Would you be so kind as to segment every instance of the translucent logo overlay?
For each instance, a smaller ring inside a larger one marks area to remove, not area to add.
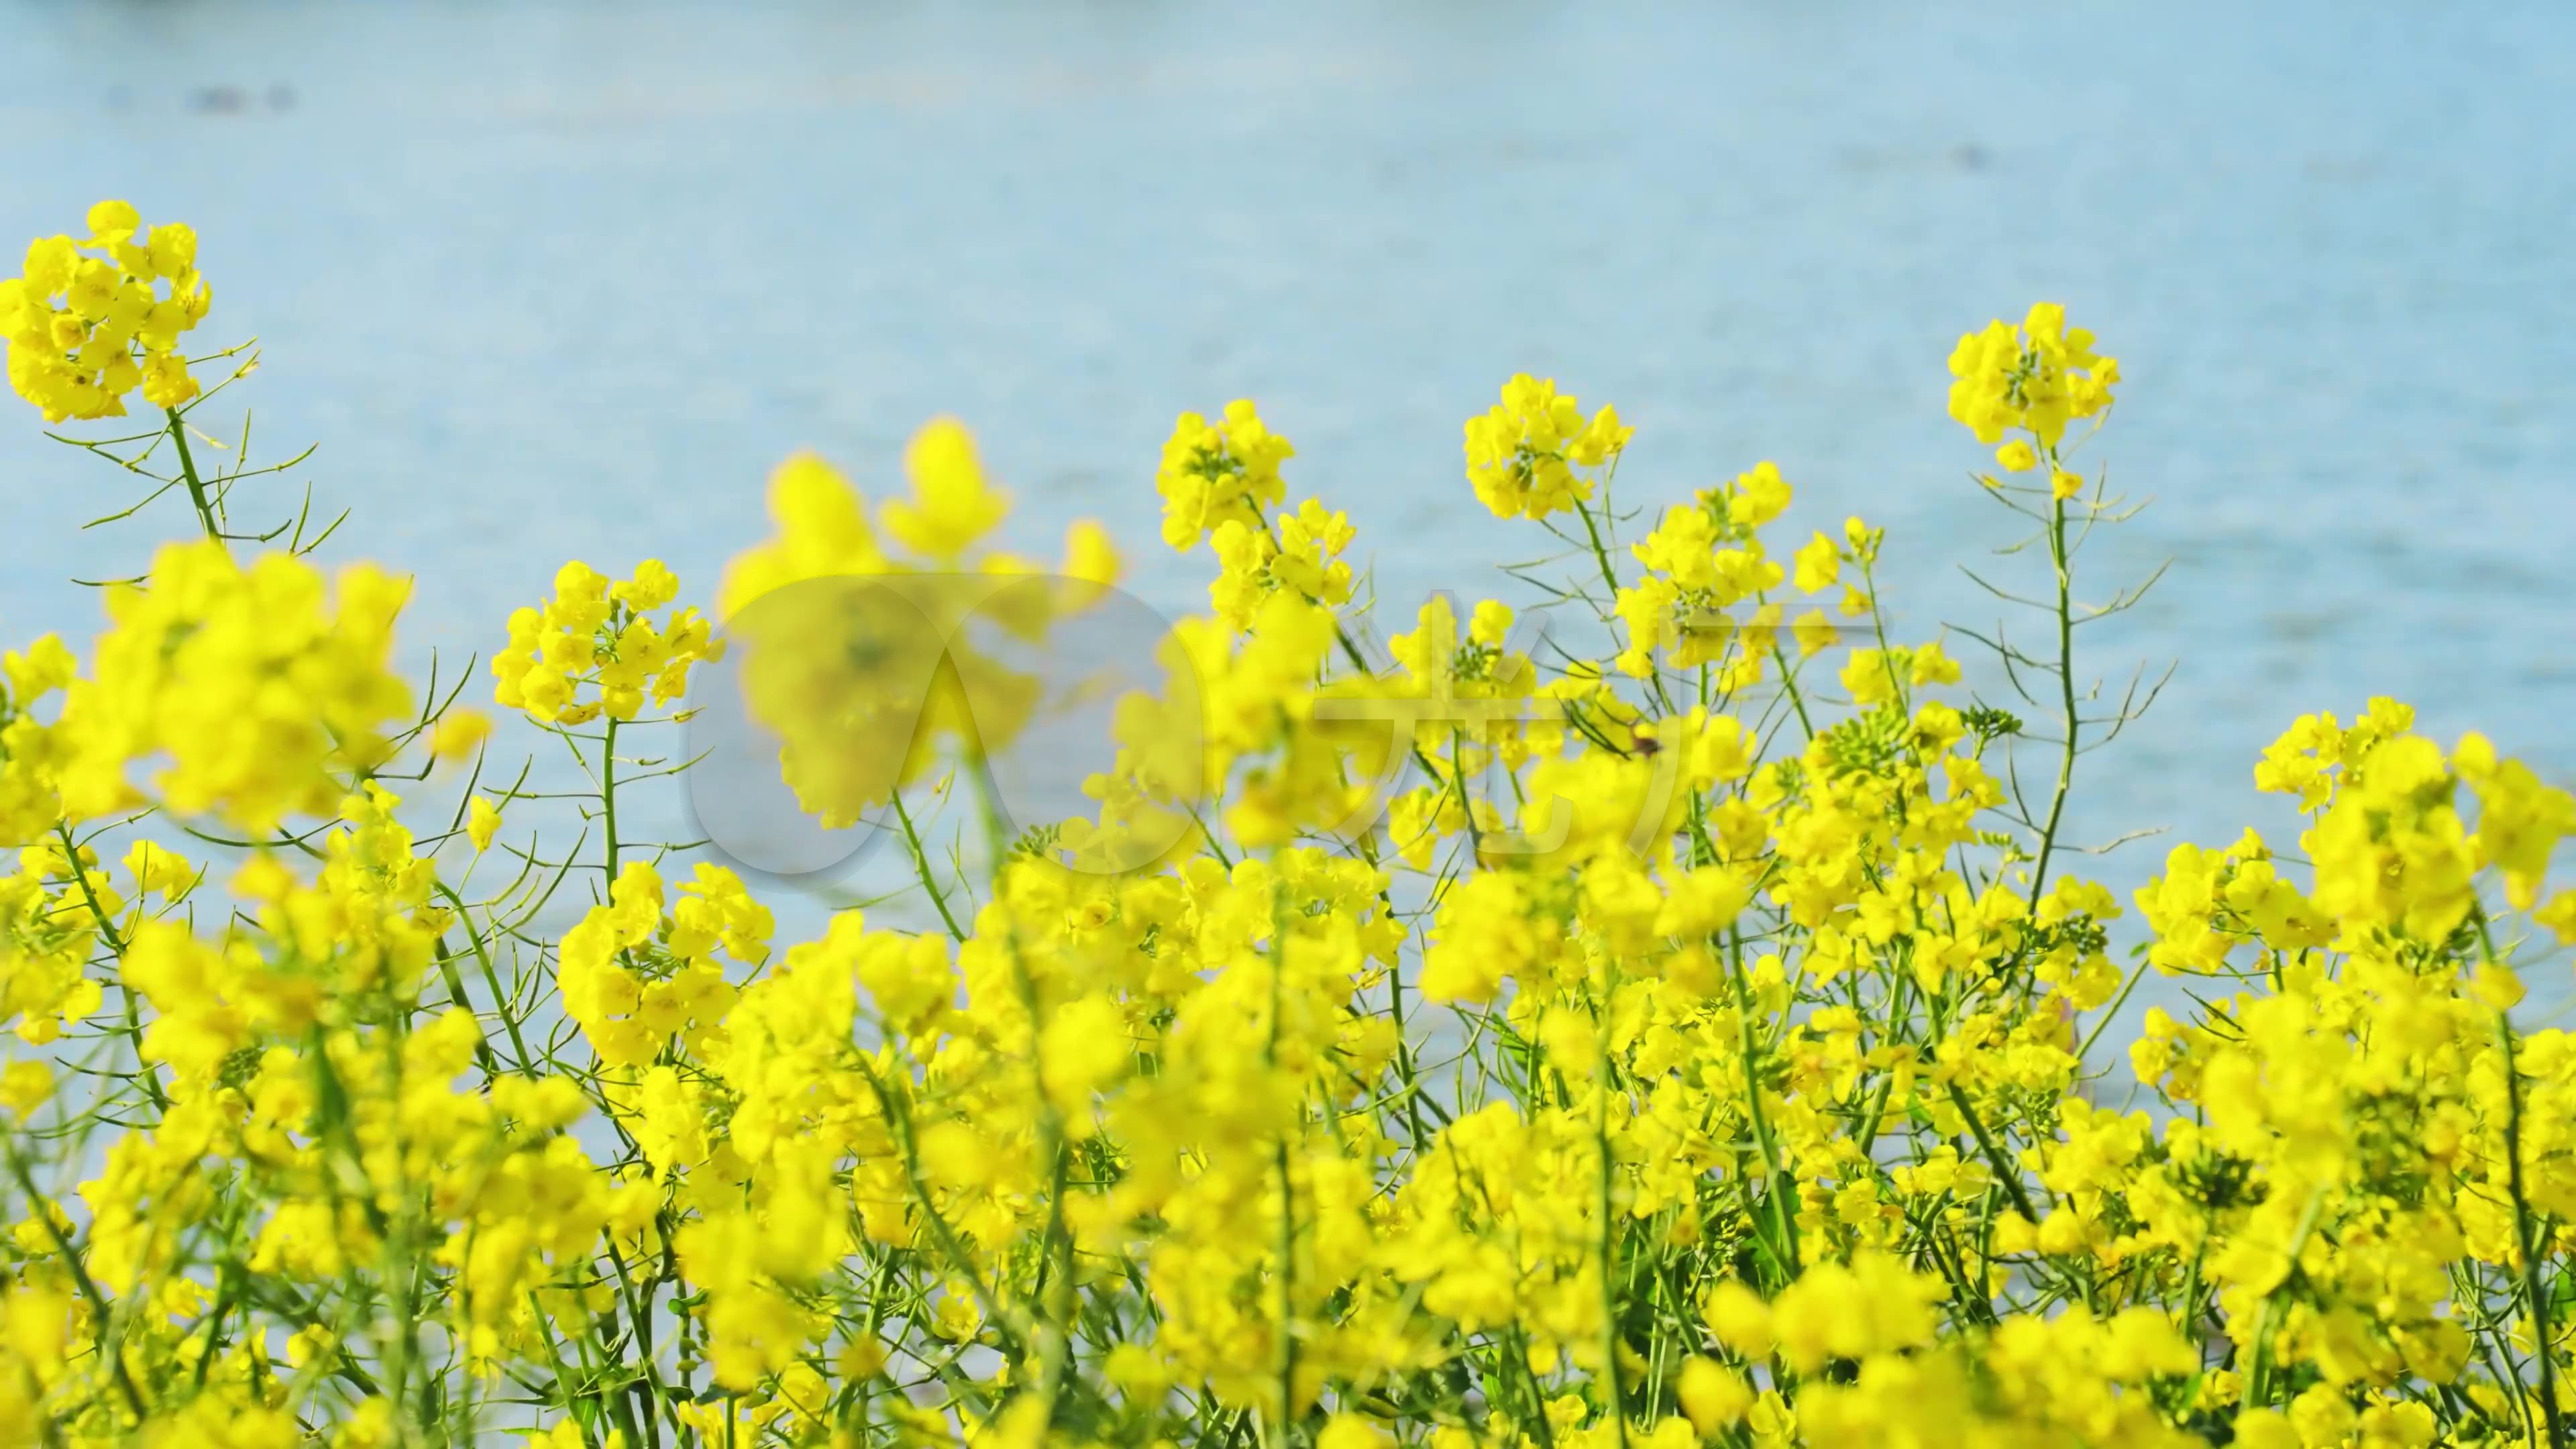
[[[1049,574],[898,573],[823,577],[774,589],[727,620],[728,653],[694,677],[685,786],[701,835],[737,865],[787,884],[825,884],[901,834],[897,792],[959,762],[980,762],[993,828],[1006,843],[1097,812],[1087,781],[1121,775],[1120,712],[1152,719],[1155,805],[1074,868],[1118,874],[1163,858],[1199,828],[1223,782],[1205,778],[1207,719],[1198,672],[1165,615],[1117,587]],[[1312,699],[1307,717],[1348,754],[1352,804],[1339,821],[1311,823],[1315,833],[1346,838],[1382,828],[1390,802],[1418,781],[1453,770],[1453,746],[1527,726],[1579,732],[1630,761],[1616,800],[1530,796],[1504,828],[1477,832],[1485,857],[1549,853],[1564,844],[1578,816],[1608,808],[1634,812],[1628,845],[1642,855],[1664,834],[1678,787],[1678,752],[1582,718],[1551,697],[1493,698],[1444,668],[1397,670],[1372,640],[1349,641],[1370,672]],[[1551,661],[1543,615],[1522,617],[1492,656]]]

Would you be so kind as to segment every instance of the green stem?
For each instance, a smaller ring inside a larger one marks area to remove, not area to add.
[[[905,840],[917,874],[953,940],[962,943],[967,939],[967,934],[958,922],[937,882],[916,827],[905,806],[899,786],[891,794],[892,807],[902,827]]]
[[[96,1351],[108,1362],[121,1391],[140,1424],[149,1412],[118,1346],[111,1341],[115,1319],[110,1305],[60,1224],[53,1204],[35,1185],[24,1158],[17,1152],[14,1138],[8,1138],[6,1151],[12,1174],[28,1198],[30,1211],[43,1225],[50,1241],[73,1277],[75,1287],[89,1303],[96,1323]]]
[[[2078,752],[2079,727],[2072,662],[2071,570],[2066,545],[2066,499],[2053,499],[2049,539],[2055,580],[2059,654],[2064,740],[2059,770],[2033,871],[2029,901],[2035,907],[2042,894],[2052,854],[2054,850]]]
[[[2258,1319],[2253,1362],[2248,1376],[2245,1403],[2251,1407],[2265,1407],[2269,1400],[2273,1341],[2277,1334],[2284,1303],[2279,1285],[2265,1299]],[[2287,1273],[2298,1272],[2298,1259],[2319,1218],[2325,1191],[2321,1188],[2310,1194],[2286,1252]]]
[[[1964,1094],[1954,1082],[1945,1085],[1949,1096],[1964,1120],[1980,1150],[1997,1174],[2001,1185],[2025,1219],[2035,1224],[2039,1221],[2039,1215],[2023,1183],[2020,1169],[2005,1157]]]
[[[1603,538],[1588,506],[1579,499],[1575,503],[1576,510],[1585,527],[1593,554],[1605,583],[1611,591],[1611,604],[1615,609],[1617,593],[1620,587]]]
[[[604,895],[613,901],[613,890],[620,864],[615,795],[615,756],[618,722],[613,716],[605,720],[602,760],[601,796],[605,834],[604,845]]]
[[[1601,1380],[1606,1388],[1606,1406],[1615,1427],[1615,1443],[1622,1449],[1629,1445],[1626,1397],[1618,1360],[1618,1296],[1614,1279],[1615,1224],[1613,1219],[1615,1171],[1609,1134],[1608,1104],[1614,1080],[1610,1060],[1609,1024],[1616,983],[1614,973],[1605,990],[1595,1054],[1594,1126],[1598,1166],[1595,1184],[1595,1207],[1599,1230],[1597,1276],[1602,1318],[1598,1347],[1602,1357]]]
[[[2554,1334],[2544,1272],[2544,1247],[2527,1197],[2520,1153],[2522,1095],[2514,1048],[2514,1035],[2508,1012],[2496,1012],[2496,1034],[2508,1088],[2508,1112],[2505,1149],[2523,1286],[2531,1319],[2539,1380],[2538,1392],[2546,1422],[2548,1442],[2554,1446],[2568,1443],[2555,1389]]]
[[[155,1110],[166,1114],[170,1102],[160,1082],[155,1064],[143,1058],[141,1043],[142,1027],[136,991],[124,981],[121,966],[128,946],[107,915],[80,862],[80,848],[67,821],[57,819],[56,828],[68,869],[94,922],[119,963],[117,984],[122,998],[126,1033],[131,1039],[136,1056],[137,1076]]]
[[[1076,1299],[1073,1278],[1072,1245],[1065,1218],[1065,1196],[1069,1180],[1069,1158],[1061,1110],[1045,1080],[1039,992],[1022,951],[1015,923],[1005,925],[1015,984],[1029,1022],[1029,1068],[1037,1105],[1038,1152],[1048,1172],[1047,1214],[1042,1243],[1036,1331],[1044,1430],[1052,1435],[1069,1376]]]
[[[1781,1238],[1779,1253],[1786,1271],[1784,1281],[1795,1278],[1801,1270],[1801,1256],[1791,1195],[1794,1191],[1769,1129],[1762,1106],[1759,1067],[1760,1055],[1753,1027],[1754,999],[1742,966],[1740,944],[1726,952],[1738,1008],[1739,1048],[1744,1075],[1748,1116],[1768,1176],[1767,1191]]]
[[[169,434],[173,440],[180,463],[183,477],[205,536],[220,543],[223,538],[211,500],[196,466],[187,439],[183,412],[176,408],[167,408],[166,412]]]
[[[1275,1355],[1278,1402],[1277,1432],[1272,1442],[1279,1449],[1289,1444],[1296,1417],[1295,1381],[1298,1368],[1298,1349],[1295,1328],[1295,1227],[1292,1161],[1288,1131],[1283,1130],[1277,1139],[1274,1156],[1281,1196],[1280,1223],[1275,1247],[1279,1260],[1279,1339]],[[1264,1049],[1265,1066],[1276,1067],[1285,1002],[1285,944],[1288,930],[1284,889],[1274,885],[1271,953],[1271,1009]],[[1302,1100],[1298,1112],[1302,1126]]]
[[[1795,674],[1783,648],[1775,641],[1772,648],[1773,657],[1781,671],[1783,689],[1792,704],[1806,737],[1811,741],[1816,733],[1802,696],[1795,683]]]
[[[2087,1058],[2092,1048],[2116,1018],[2119,1011],[2141,980],[2148,964],[2142,959],[2131,971],[2121,989],[2105,1008],[2103,1017],[2084,1038],[2076,1053],[2079,1063]]]
[[[484,977],[495,998],[495,1012],[501,1019],[513,1045],[519,1072],[523,1075],[533,1075],[532,1058],[524,1039],[518,1019],[509,1009],[509,999],[502,987],[493,961],[482,937],[474,930],[464,902],[452,888],[443,882],[435,882],[433,888],[456,911]]]

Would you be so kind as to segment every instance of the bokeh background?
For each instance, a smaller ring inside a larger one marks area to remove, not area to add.
[[[1463,480],[1459,428],[1515,370],[1545,375],[1637,425],[1621,497],[1657,507],[1771,458],[1800,489],[1789,542],[1856,512],[1891,530],[1884,591],[1909,639],[1997,615],[1956,568],[2018,535],[1968,478],[1988,455],[1944,416],[1945,358],[1958,333],[2055,298],[2121,359],[2128,382],[2094,457],[2151,509],[2086,555],[2091,598],[2173,561],[2145,605],[2082,636],[2089,673],[2180,663],[2156,709],[2079,778],[2077,837],[2168,830],[2088,868],[2127,891],[2181,838],[2220,843],[2288,816],[2251,791],[2251,762],[2293,715],[2396,694],[2444,741],[2476,726],[2562,783],[2575,771],[2576,323],[2566,239],[2576,227],[2576,10],[2558,3],[1581,5],[1524,0],[1223,6],[1131,0],[733,5],[23,0],[0,7],[0,132],[10,137],[2,237],[67,229],[102,195],[199,228],[216,305],[202,338],[259,337],[268,363],[243,390],[265,452],[317,441],[316,496],[356,510],[335,546],[420,572],[406,647],[452,660],[490,647],[570,556],[617,573],[659,556],[703,599],[726,558],[764,533],[763,478],[792,448],[816,447],[883,494],[908,434],[937,412],[964,417],[1020,502],[1009,540],[1050,556],[1069,519],[1101,517],[1129,547],[1137,596],[1175,614],[1201,606],[1208,560],[1159,548],[1152,470],[1175,413],[1249,395],[1298,446],[1290,487],[1348,509],[1398,627],[1427,589],[1511,596],[1493,564],[1541,553],[1543,538],[1485,515]],[[0,634],[94,633],[97,603],[62,581],[132,572],[185,508],[82,534],[131,491],[113,470],[47,442],[24,411],[0,433]],[[2045,562],[2023,555],[1980,564],[2036,588]]]

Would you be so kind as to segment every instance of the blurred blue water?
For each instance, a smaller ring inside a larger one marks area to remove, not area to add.
[[[790,448],[816,446],[883,492],[909,431],[938,411],[965,417],[1022,501],[1013,540],[1047,554],[1071,517],[1100,516],[1135,550],[1138,594],[1173,612],[1198,606],[1206,561],[1154,550],[1153,463],[1175,412],[1249,395],[1299,445],[1290,485],[1352,510],[1383,596],[1409,610],[1427,587],[1501,593],[1490,565],[1540,548],[1477,507],[1461,475],[1458,424],[1517,369],[1547,375],[1638,425],[1621,494],[1657,505],[1772,457],[1801,489],[1792,538],[1856,511],[1892,530],[1886,589],[1908,637],[1995,617],[1954,565],[2014,535],[1966,477],[1984,453],[1943,415],[1944,359],[1957,333],[2051,297],[2097,331],[2130,378],[2098,456],[2153,508],[2087,555],[2096,598],[2170,555],[2174,571],[2141,609],[2082,637],[2099,672],[2182,661],[2156,712],[2087,768],[2071,824],[2086,839],[2157,825],[2206,841],[2284,817],[2251,793],[2250,762],[2293,713],[2400,695],[2445,739],[2475,725],[2561,781],[2576,771],[2569,556],[2576,551],[2576,322],[2563,241],[2576,222],[2576,11],[2557,4],[1754,5],[1657,8],[1531,3],[1221,7],[1152,3],[742,5],[59,3],[0,7],[0,127],[12,140],[5,235],[67,228],[102,194],[197,225],[217,303],[206,337],[259,334],[270,362],[246,393],[272,443],[318,441],[321,494],[356,507],[349,547],[421,571],[410,646],[487,650],[568,555],[617,571],[659,555],[699,588],[764,528],[762,478]],[[93,630],[95,609],[60,579],[134,571],[149,531],[72,529],[126,499],[119,476],[43,441],[25,412],[0,435],[11,542],[0,562],[0,634]],[[2126,886],[2162,857],[2150,842],[2096,872]],[[2036,587],[2027,557],[1993,563]]]

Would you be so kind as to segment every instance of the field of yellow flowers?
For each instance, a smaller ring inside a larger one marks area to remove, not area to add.
[[[2084,877],[2058,826],[2091,747],[2118,729],[2076,663],[2078,545],[2125,509],[2085,461],[2120,372],[2053,304],[1962,337],[1947,368],[1984,488],[2027,526],[2029,633],[1988,639],[2022,714],[1970,697],[1941,642],[1889,638],[1873,580],[1882,531],[1773,537],[1791,486],[1769,462],[1691,498],[1621,511],[1610,493],[1631,429],[1526,376],[1465,427],[1466,496],[1564,546],[1521,603],[1429,604],[1374,665],[1343,512],[1292,491],[1293,448],[1247,401],[1181,418],[1157,468],[1166,546],[1216,560],[1206,613],[1168,631],[1160,686],[1123,697],[1088,814],[1009,837],[983,767],[1048,701],[958,631],[885,632],[858,587],[974,576],[1012,585],[1006,626],[1041,641],[1115,586],[1117,552],[1084,524],[1053,569],[993,551],[1005,504],[958,424],[932,423],[904,459],[910,494],[871,506],[821,460],[792,458],[773,477],[774,534],[699,595],[652,560],[617,578],[575,561],[492,635],[471,690],[394,668],[405,575],[308,561],[332,527],[308,504],[264,524],[262,475],[195,417],[256,355],[186,347],[209,307],[193,232],[106,201],[0,285],[12,389],[146,495],[129,517],[183,532],[110,588],[95,641],[11,640],[0,703],[0,1010],[17,1035],[1,1077],[0,1442],[65,1446],[768,1445],[2097,1446],[2568,1444],[2576,1289],[2576,1042],[2514,1026],[2519,976],[2576,939],[2576,897],[2543,879],[2576,804],[2475,735],[2437,743],[2394,700],[2297,720],[2254,770],[2305,815],[2298,839],[2177,847],[2131,903]],[[621,835],[620,797],[672,786],[697,688],[723,668],[774,733],[784,782],[817,818],[896,831],[938,930],[907,933],[848,908],[797,942],[718,854]],[[2101,1037],[2146,972],[2188,979],[2191,1020],[2152,1011],[2134,1042]],[[578,770],[575,838],[541,833],[533,751]],[[1515,624],[1531,612],[1592,627],[1586,647],[1527,650]],[[931,811],[986,827],[962,850],[925,840]],[[2124,1046],[2134,1110],[2102,1106]]]

